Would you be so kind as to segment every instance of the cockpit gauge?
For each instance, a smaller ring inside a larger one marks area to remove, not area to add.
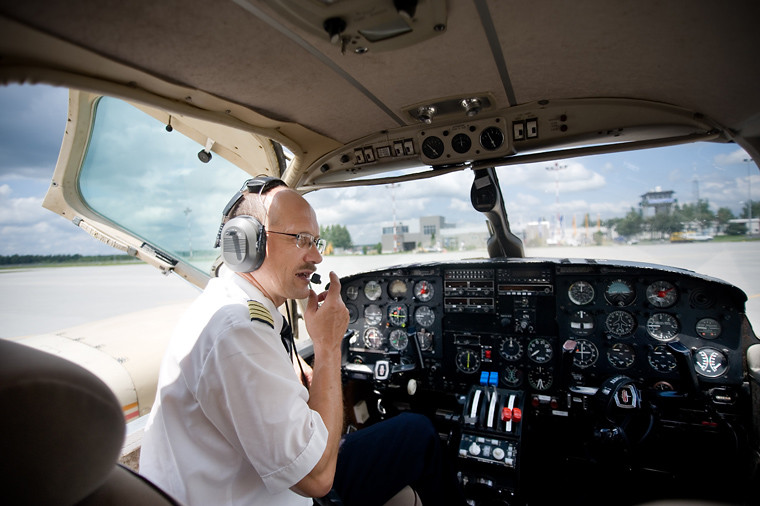
[[[391,325],[398,327],[405,327],[407,323],[408,318],[408,314],[407,307],[402,304],[397,304],[388,306],[388,320]]]
[[[480,135],[480,143],[483,148],[487,150],[492,151],[499,149],[503,144],[505,139],[504,134],[500,129],[494,126],[489,126],[482,131]]]
[[[383,314],[381,309],[377,304],[372,304],[365,307],[364,312],[364,317],[367,325],[378,325],[381,323]]]
[[[726,356],[723,352],[711,347],[704,347],[697,350],[693,356],[693,361],[697,374],[709,378],[715,378],[724,375],[728,368],[728,361]]]
[[[650,351],[648,355],[648,362],[653,369],[659,372],[665,373],[670,372],[676,369],[677,363],[675,358],[667,349],[665,345],[655,345]]]
[[[503,369],[502,373],[500,377],[503,384],[509,387],[518,387],[522,384],[523,380],[523,371],[514,365],[509,365]]]
[[[388,293],[390,297],[397,300],[405,297],[407,293],[407,287],[406,282],[400,279],[395,279],[389,283],[388,288]]]
[[[349,313],[349,322],[351,323],[355,323],[358,318],[358,311],[355,305],[350,303],[345,305]]]
[[[364,293],[367,299],[372,301],[377,300],[381,297],[382,293],[382,289],[380,285],[377,281],[371,280],[366,283],[364,289]]]
[[[454,136],[451,141],[452,148],[459,154],[463,154],[469,151],[471,147],[472,143],[471,139],[468,135],[463,133],[459,133]]]
[[[635,321],[633,316],[629,312],[620,310],[610,312],[605,319],[605,325],[609,333],[619,337],[624,337],[629,335],[635,330]]]
[[[647,319],[647,331],[650,336],[660,341],[667,342],[673,339],[678,335],[679,329],[679,325],[677,319],[672,315],[665,313],[655,313]]]
[[[654,390],[659,391],[673,391],[675,390],[673,386],[670,382],[666,381],[657,381],[652,387]]]
[[[615,279],[606,284],[604,295],[608,303],[614,306],[621,307],[627,306],[634,302],[636,297],[633,287],[629,281],[621,279]]]
[[[421,280],[416,283],[414,287],[414,295],[418,301],[423,302],[430,301],[433,297],[434,293],[434,289],[433,284],[426,280]]]
[[[696,331],[698,335],[703,338],[710,339],[714,339],[720,336],[722,329],[721,324],[716,320],[712,318],[701,318],[696,324]]]
[[[590,336],[594,331],[594,318],[588,311],[576,311],[570,318],[570,331],[577,336]]]
[[[531,387],[535,390],[542,391],[548,390],[552,385],[553,381],[553,376],[550,369],[542,366],[538,366],[529,370],[528,375],[528,380]]]
[[[434,336],[433,333],[428,331],[424,329],[420,329],[422,330],[417,331],[416,336],[419,347],[421,351],[428,351],[432,349],[433,345],[433,340]]]
[[[576,345],[573,357],[573,363],[576,367],[583,368],[587,368],[595,364],[598,359],[598,349],[591,341],[584,339],[576,339]]]
[[[408,342],[408,337],[406,331],[401,329],[394,329],[389,336],[389,342],[391,347],[396,350],[401,351],[407,348]]]
[[[661,280],[651,283],[646,290],[646,296],[649,303],[658,308],[664,308],[672,306],[678,300],[678,292],[675,286],[669,282]]]
[[[461,348],[456,355],[456,366],[462,373],[471,374],[477,372],[480,367],[480,358],[477,352],[468,348]]]
[[[580,280],[572,283],[568,289],[568,296],[571,302],[577,305],[585,305],[593,301],[595,293],[593,286],[589,282]]]
[[[507,361],[517,361],[523,356],[523,345],[518,337],[508,336],[503,339],[499,348],[500,355]]]
[[[357,286],[353,285],[346,287],[346,297],[350,300],[356,300],[358,296],[359,292],[359,290]]]
[[[378,328],[374,327],[370,327],[365,330],[363,336],[364,343],[366,348],[375,349],[381,349],[383,342],[383,337],[381,332]]]
[[[553,358],[553,349],[551,343],[548,339],[539,337],[531,340],[528,344],[527,349],[528,357],[533,361],[540,364],[548,362]]]
[[[627,343],[613,343],[607,352],[607,359],[610,364],[617,369],[621,369],[622,370],[630,368],[635,362],[635,352],[632,346]]]
[[[444,154],[445,147],[443,141],[439,137],[435,136],[429,136],[424,139],[421,146],[421,150],[426,157],[430,159],[436,159],[440,157]]]
[[[434,324],[435,320],[435,313],[430,307],[426,306],[421,306],[416,309],[414,314],[415,320],[421,327],[430,327]]]

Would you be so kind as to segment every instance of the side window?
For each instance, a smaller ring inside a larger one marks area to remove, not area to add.
[[[214,156],[207,164],[199,161],[198,154],[203,147],[176,131],[169,132],[164,124],[136,108],[120,100],[104,97],[97,101],[93,128],[79,178],[79,190],[84,201],[93,210],[126,231],[174,257],[184,261],[206,274],[219,253],[213,246],[224,205],[250,175],[220,156]]]

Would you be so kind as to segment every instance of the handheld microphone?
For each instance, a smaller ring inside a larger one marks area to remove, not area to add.
[[[321,284],[321,277],[319,274],[315,273],[313,273],[310,279],[310,282],[316,284]]]

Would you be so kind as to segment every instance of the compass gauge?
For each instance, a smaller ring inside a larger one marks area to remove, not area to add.
[[[653,306],[659,308],[664,308],[672,306],[678,300],[678,292],[675,286],[669,282],[665,281],[656,281],[648,286],[646,290],[646,296],[649,303]]]

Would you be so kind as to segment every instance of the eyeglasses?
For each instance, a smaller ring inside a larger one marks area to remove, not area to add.
[[[316,238],[310,234],[304,233],[295,234],[278,232],[271,231],[267,231],[267,233],[282,235],[293,237],[296,239],[296,247],[303,249],[308,249],[314,246],[321,255],[324,251],[327,243],[325,239],[320,238]]]

